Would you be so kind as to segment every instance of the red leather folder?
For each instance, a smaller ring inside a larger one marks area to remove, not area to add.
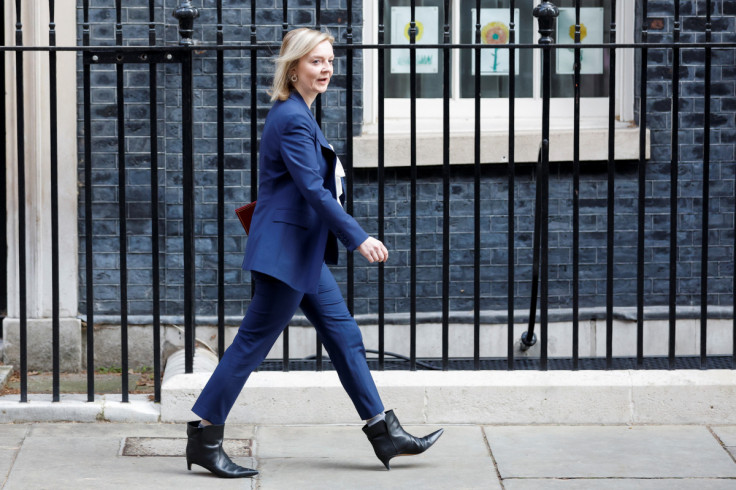
[[[246,233],[249,234],[250,227],[253,214],[257,200],[236,209],[235,212],[239,219]]]

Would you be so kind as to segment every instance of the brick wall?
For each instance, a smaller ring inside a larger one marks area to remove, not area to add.
[[[711,56],[712,66],[710,189],[709,215],[710,219],[708,281],[710,305],[731,305],[733,296],[734,220],[734,135],[734,91],[736,80],[734,49],[714,49]],[[704,205],[702,198],[703,180],[704,102],[704,49],[682,49],[680,73],[678,196],[678,278],[677,291],[678,305],[699,305],[701,228]],[[647,124],[651,131],[651,158],[647,166],[647,278],[652,281],[648,302],[652,304],[667,304],[670,217],[669,206],[671,158],[672,52],[664,49],[651,49],[648,56],[647,85]],[[681,2],[681,42],[704,42],[706,1]],[[648,14],[650,21],[649,42],[673,42],[673,2],[649,1]],[[736,38],[736,1],[712,2],[712,41],[717,42],[733,42]]]
[[[102,315],[119,313],[120,286],[119,255],[116,72],[113,65],[92,66],[91,84],[94,215],[93,229],[95,313]],[[224,85],[225,125],[225,250],[226,314],[240,316],[250,297],[250,275],[240,269],[246,239],[233,209],[250,201],[251,122],[250,73],[250,52],[243,50],[225,51]],[[149,78],[148,65],[125,65],[125,109],[128,240],[128,290],[130,315],[146,315],[152,312],[150,169]],[[217,274],[217,198],[216,56],[213,51],[202,51],[194,55],[195,218],[196,278],[197,312],[203,315],[216,314]],[[157,67],[160,232],[162,315],[180,315],[183,311],[183,246],[181,150],[181,69],[176,63]],[[329,93],[323,98],[324,116],[323,130],[340,154],[344,152],[346,127],[345,119],[346,51],[337,49],[334,75]],[[250,43],[250,2],[227,1],[223,2],[223,32],[226,43]],[[123,1],[124,45],[148,45],[148,0]],[[90,1],[91,45],[115,46],[115,16],[114,1]],[[282,2],[258,1],[257,21],[257,42],[279,42],[282,35]],[[176,20],[171,15],[181,2],[168,0],[158,3],[155,18],[158,44],[177,45],[179,38]],[[268,90],[275,52],[258,51],[258,123],[261,128],[270,105]],[[201,13],[195,24],[195,39],[203,44],[215,44],[217,19],[214,2],[193,1]],[[344,42],[346,31],[346,1],[323,1],[321,23],[339,40]],[[288,18],[290,28],[314,25],[316,16],[314,2],[291,2]],[[80,192],[80,312],[86,311],[84,248],[84,188]],[[353,112],[357,121],[362,119],[362,59],[359,50],[355,54]],[[84,182],[82,88],[82,67],[79,63],[79,92],[80,182]],[[361,2],[354,0],[354,42],[361,42]],[[78,5],[79,34],[81,39],[83,16],[81,0]]]
[[[713,50],[713,71],[710,227],[709,305],[731,305],[733,284],[735,95],[734,50]],[[651,138],[651,160],[647,163],[645,297],[647,307],[668,304],[671,54],[665,49],[650,49],[648,59],[647,112]],[[248,51],[228,51],[225,64],[225,90],[226,314],[236,316],[243,312],[250,296],[249,275],[239,269],[246,240],[231,210],[250,199],[250,60]],[[700,286],[700,226],[702,213],[703,49],[682,51],[681,76],[678,251],[678,305],[698,305]],[[119,310],[115,72],[111,66],[93,69],[93,107],[95,211],[95,312],[113,314]],[[215,68],[213,52],[195,55],[195,119],[197,312],[204,315],[215,314],[217,282]],[[149,314],[151,293],[147,67],[126,67],[129,260],[131,314]],[[183,312],[179,66],[159,66],[159,157],[162,246],[162,314],[176,315]],[[507,300],[507,180],[505,166],[483,165],[481,185],[481,309],[505,310]],[[580,307],[605,306],[607,164],[583,162],[581,178]],[[419,168],[418,194],[418,311],[441,310],[442,177],[440,168]],[[392,256],[386,267],[386,313],[409,310],[409,170],[404,168],[386,171],[386,241]],[[473,309],[473,167],[459,165],[452,168],[451,195],[451,268],[450,305],[453,312]],[[553,164],[550,187],[550,308],[572,306],[572,164]],[[614,305],[635,306],[637,182],[637,162],[616,162]],[[535,178],[532,165],[517,165],[515,195],[516,307],[529,308]],[[340,154],[345,151],[345,55],[339,51],[332,86],[324,98],[324,132]],[[354,215],[370,234],[377,234],[377,171],[361,169],[354,172]],[[377,268],[355,258],[355,313],[377,312]],[[250,3],[224,2],[225,42],[249,42]],[[278,41],[281,37],[282,2],[258,2],[258,41]],[[147,1],[126,2],[126,44],[147,43]],[[102,1],[91,16],[93,44],[114,44],[114,9]],[[734,41],[736,1],[714,2],[714,41]],[[682,3],[683,41],[702,40],[704,1]],[[660,29],[650,31],[650,42],[671,40],[672,2],[649,1],[649,18],[662,20]],[[345,2],[323,2],[321,21],[342,41],[345,33]],[[171,13],[179,4],[169,0],[156,12],[160,42],[177,43],[178,35]],[[195,37],[206,43],[215,43],[215,12],[210,2],[195,24]],[[268,52],[259,59],[259,124],[270,106],[265,90],[272,67]],[[290,2],[290,25],[313,25],[315,17],[313,2]],[[362,120],[362,59],[356,50],[353,109],[356,122]],[[361,2],[354,1],[355,42],[360,42]],[[82,312],[84,308],[84,249],[80,250]],[[342,265],[333,271],[344,287],[346,270]],[[80,204],[80,233],[84,234],[83,195]]]

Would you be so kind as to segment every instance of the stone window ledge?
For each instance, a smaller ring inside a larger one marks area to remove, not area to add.
[[[580,161],[606,161],[608,157],[608,128],[587,128],[580,130]],[[403,167],[410,166],[410,138],[408,133],[386,133],[384,140],[384,167]],[[508,163],[508,132],[499,130],[481,132],[481,163]],[[443,165],[443,137],[441,132],[419,132],[417,136],[417,166]],[[375,168],[378,164],[378,136],[374,134],[365,134],[353,139],[353,168]],[[639,160],[639,127],[616,127],[615,134],[615,160]],[[536,162],[541,138],[541,129],[516,130],[515,143],[515,163]],[[473,132],[452,132],[450,138],[450,163],[456,165],[474,163],[474,146],[475,138]],[[573,160],[573,129],[552,128],[550,132],[550,161],[563,162]],[[650,158],[650,131],[646,130],[646,158]]]

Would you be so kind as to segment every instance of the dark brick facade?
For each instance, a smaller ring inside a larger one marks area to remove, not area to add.
[[[713,50],[713,71],[710,226],[709,305],[730,306],[733,296],[735,140],[735,49]],[[666,49],[650,49],[648,59],[647,112],[651,138],[651,158],[647,165],[645,299],[647,307],[668,304],[671,53]],[[119,309],[115,71],[110,65],[92,69],[95,267],[95,312],[114,315]],[[239,269],[246,240],[232,211],[250,198],[250,56],[245,50],[225,52],[225,91],[226,313],[237,317],[245,310],[250,293],[249,275]],[[702,214],[703,49],[682,50],[681,75],[678,252],[678,305],[698,305],[700,300],[700,226]],[[130,66],[126,68],[126,103],[129,297],[131,314],[151,314],[148,67]],[[215,56],[212,51],[194,55],[195,119],[197,312],[202,315],[216,314],[217,277]],[[180,74],[178,65],[159,66],[158,115],[162,266],[162,314],[179,315],[183,310],[181,191]],[[488,164],[481,169],[481,310],[505,310],[507,300],[507,180],[505,166]],[[580,306],[605,306],[607,164],[583,162],[581,175]],[[442,173],[438,167],[420,167],[417,196],[418,311],[441,310],[442,274]],[[386,171],[386,241],[392,256],[386,267],[386,313],[409,311],[409,170],[403,167]],[[467,311],[473,308],[473,168],[460,165],[452,167],[451,196],[451,269],[450,304],[452,311]],[[553,164],[550,187],[550,308],[572,306],[572,164]],[[637,162],[616,161],[614,305],[635,306],[637,182]],[[532,165],[516,167],[516,307],[529,308],[535,178]],[[334,83],[324,98],[324,133],[344,156],[347,127],[345,120],[345,53],[338,50]],[[377,233],[377,196],[376,169],[354,171],[354,215],[370,234]],[[355,258],[355,314],[377,312],[377,268]],[[224,1],[223,17],[225,42],[249,43],[251,2]],[[90,13],[92,44],[114,45],[115,12],[111,1],[96,0]],[[125,1],[125,44],[148,43],[148,0]],[[282,33],[282,2],[258,1],[258,41],[279,41]],[[734,42],[736,0],[714,2],[713,40]],[[702,41],[704,1],[682,2],[682,41]],[[346,33],[346,0],[322,2],[321,22],[341,41]],[[649,1],[649,18],[663,19],[661,30],[650,30],[649,42],[672,40],[672,1]],[[193,2],[202,13],[195,23],[195,37],[207,45],[215,42],[216,23],[214,3]],[[157,10],[157,34],[160,44],[179,41],[172,13],[180,2],[167,0]],[[259,62],[258,120],[261,125],[270,104],[265,90],[272,70],[271,53],[262,52]],[[314,25],[314,1],[291,2],[289,6],[289,27]],[[362,52],[355,50],[353,120],[362,121]],[[360,43],[361,1],[353,0],[354,40]],[[80,241],[81,312],[85,312],[84,240]],[[345,284],[347,270],[342,266],[333,269],[338,280]],[[80,234],[84,233],[83,191],[80,200]],[[80,151],[83,122],[80,104]]]

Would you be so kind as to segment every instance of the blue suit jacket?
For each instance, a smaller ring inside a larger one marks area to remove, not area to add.
[[[242,269],[260,272],[275,277],[295,289],[307,293],[316,293],[323,262],[337,264],[338,254],[336,236],[350,252],[358,247],[368,236],[355,220],[345,212],[336,199],[335,180],[336,155],[327,142],[314,117],[298,92],[293,92],[287,101],[277,101],[267,116],[260,145],[258,200],[253,217]]]

